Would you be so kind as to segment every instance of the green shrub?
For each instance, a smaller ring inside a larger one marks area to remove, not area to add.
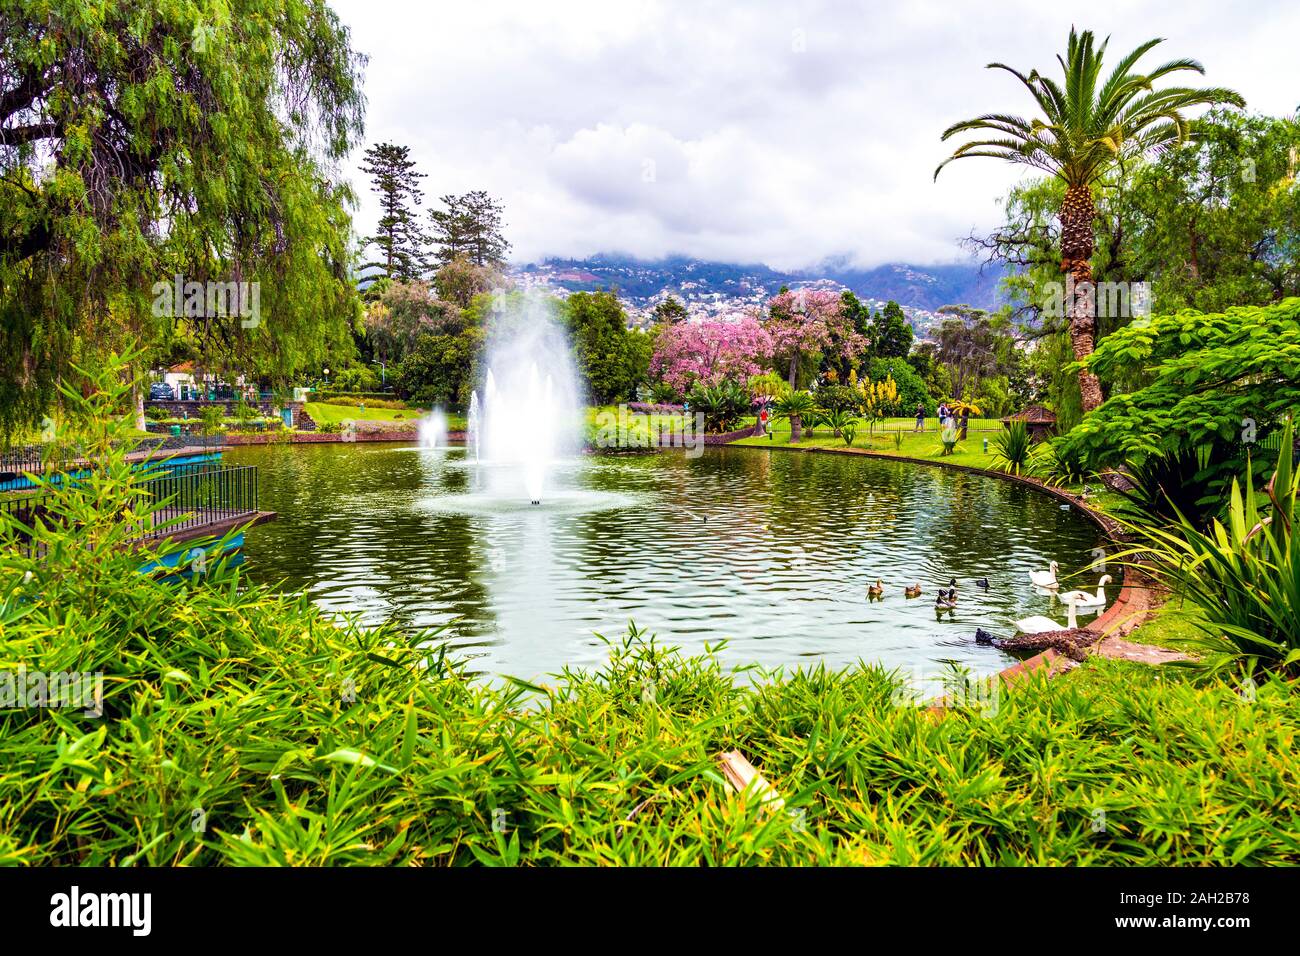
[[[863,394],[858,390],[848,386],[831,384],[822,386],[816,390],[816,397],[818,406],[828,412],[843,412],[858,416],[863,415]]]
[[[199,419],[202,425],[203,434],[212,434],[221,430],[224,419],[224,407],[220,405],[210,404],[202,406],[199,412]]]
[[[1094,473],[1088,468],[1086,457],[1079,448],[1059,437],[1039,444],[1032,452],[1029,470],[1049,484],[1058,486],[1078,484],[1087,480]]]
[[[743,416],[747,415],[751,409],[749,396],[745,389],[734,381],[726,381],[715,386],[703,387],[697,385],[690,393],[689,399],[691,410],[700,412],[704,415],[706,431],[725,432],[735,428]]]
[[[825,422],[832,430],[835,436],[844,438],[847,445],[852,445],[860,420],[848,410],[837,410],[828,411],[824,417]]]
[[[405,401],[393,398],[383,398],[360,396],[351,396],[335,395],[323,400],[323,403],[336,406],[357,407],[364,406],[368,408],[397,409],[407,409],[409,405]]]
[[[1186,518],[1199,527],[1204,527],[1212,514],[1220,510],[1227,498],[1227,489],[1235,477],[1223,475],[1224,462],[1232,459],[1216,444],[1188,447],[1169,452],[1153,453],[1127,463],[1124,473],[1131,487],[1115,487],[1122,500],[1115,511],[1133,520],[1144,520],[1152,515],[1165,522]]]
[[[1137,556],[1148,560],[1181,600],[1193,608],[1192,620],[1205,636],[1199,643],[1206,655],[1198,665],[1212,671],[1277,669],[1294,676],[1300,673],[1300,476],[1292,464],[1293,423],[1287,422],[1272,479],[1263,493],[1253,487],[1253,471],[1247,463],[1240,482],[1232,482],[1223,521],[1211,517],[1208,528],[1184,514],[1177,517],[1173,524],[1165,527],[1155,513],[1129,523],[1142,540]]]
[[[1006,473],[1018,475],[1028,470],[1031,463],[1032,443],[1029,431],[1023,421],[1016,420],[1009,423],[1008,427],[995,435],[992,441],[993,449],[993,467]]]
[[[679,404],[683,399],[681,392],[664,382],[655,382],[650,386],[652,402],[656,404]]]

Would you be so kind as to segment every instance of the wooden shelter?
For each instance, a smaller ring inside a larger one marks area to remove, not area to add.
[[[1030,434],[1031,439],[1036,442],[1042,441],[1056,433],[1057,416],[1051,411],[1041,406],[1030,406],[1022,410],[1001,419],[1005,427],[1010,428],[1012,422],[1019,421],[1024,423]]]

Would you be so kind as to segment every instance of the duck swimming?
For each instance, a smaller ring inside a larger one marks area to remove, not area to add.
[[[922,588],[919,582],[904,587],[905,596],[909,598],[919,597],[922,593]]]
[[[883,585],[881,580],[877,579],[876,584],[868,586],[868,595],[873,598],[882,597],[884,593]]]

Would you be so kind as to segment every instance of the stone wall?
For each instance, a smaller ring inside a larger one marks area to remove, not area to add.
[[[209,405],[222,406],[224,415],[234,417],[236,407],[240,404],[237,400],[189,400],[151,400],[144,401],[145,409],[154,408],[162,409],[170,417],[187,417],[194,420],[200,416],[202,408]],[[289,402],[282,404],[271,401],[258,401],[246,403],[263,416],[277,416],[282,407],[290,408],[293,416],[293,426],[297,428],[299,419],[303,412],[303,402]]]
[[[725,433],[705,433],[703,443],[707,446],[722,445],[744,438],[761,436],[765,433],[761,424],[757,423],[755,425]]]

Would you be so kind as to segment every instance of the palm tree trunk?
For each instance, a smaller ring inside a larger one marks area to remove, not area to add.
[[[1091,263],[1095,242],[1094,222],[1096,211],[1090,187],[1086,185],[1072,185],[1067,190],[1059,215],[1062,228],[1062,270],[1072,281],[1067,285],[1069,332],[1075,360],[1082,361],[1094,352],[1096,337],[1096,304]],[[1104,399],[1099,379],[1088,370],[1081,370],[1078,375],[1084,413],[1097,409]]]
[[[791,433],[791,443],[798,443],[802,437],[802,425],[801,416],[797,415],[790,415]]]

